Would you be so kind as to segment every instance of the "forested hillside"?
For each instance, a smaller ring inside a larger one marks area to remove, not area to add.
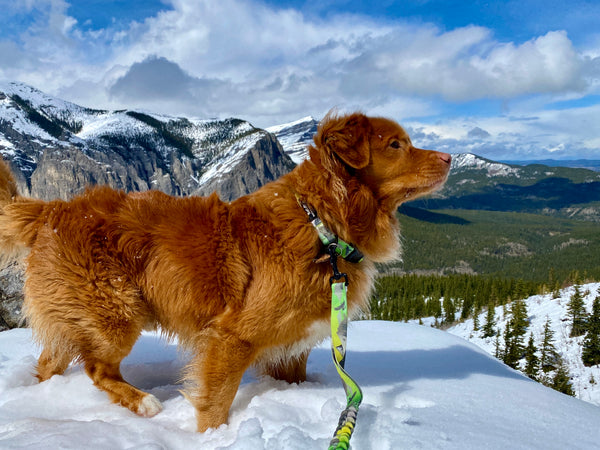
[[[491,211],[459,210],[446,210],[430,211],[406,205],[401,208],[400,220],[403,249],[402,261],[382,268],[385,273],[411,273],[440,274],[465,273],[539,281],[546,281],[551,270],[559,280],[565,280],[573,271],[577,271],[584,277],[600,279],[600,251],[599,226],[593,222],[522,213]]]

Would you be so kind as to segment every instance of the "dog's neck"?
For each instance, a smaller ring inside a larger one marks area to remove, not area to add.
[[[301,200],[311,207],[329,229],[343,240],[355,244],[367,258],[375,262],[389,262],[399,258],[399,235],[398,224],[394,211],[389,211],[378,203],[373,193],[354,176],[348,175],[344,178],[325,172],[309,159],[301,164],[285,178],[294,194],[300,196]],[[305,214],[301,207],[297,207],[299,214]]]

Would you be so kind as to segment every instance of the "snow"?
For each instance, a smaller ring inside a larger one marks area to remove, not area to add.
[[[313,122],[315,119],[311,116],[307,116],[292,122],[278,125],[272,126],[266,129],[270,133],[276,134],[286,129],[298,126],[298,125],[302,125],[308,122]]]
[[[487,170],[487,177],[498,176],[505,176],[512,175],[519,176],[519,169],[505,164],[489,161],[470,153],[454,154],[451,166],[451,171],[467,168],[471,169],[472,168],[480,170]]]
[[[95,116],[83,123],[82,129],[75,135],[82,139],[96,138],[99,136],[109,134],[123,134],[127,135],[152,133],[153,129],[144,123],[130,116],[123,112],[105,112]]]
[[[255,132],[237,139],[232,145],[225,149],[224,153],[214,160],[210,162],[206,170],[201,177],[199,181],[200,186],[221,178],[236,168],[237,164],[241,161],[256,144],[261,137],[261,132]]]
[[[231,410],[229,423],[205,433],[195,433],[194,410],[179,392],[178,376],[188,358],[154,334],[143,334],[122,367],[125,378],[154,395],[163,403],[164,410],[151,419],[139,417],[119,406],[109,403],[106,394],[95,388],[79,366],[70,367],[66,373],[39,384],[31,374],[39,351],[32,342],[30,329],[18,329],[0,333],[0,448],[73,448],[116,449],[140,449],[326,449],[343,406],[344,394],[332,362],[327,342],[313,350],[308,362],[308,381],[298,386],[245,374]],[[356,449],[432,448],[445,449],[542,449],[594,448],[600,438],[600,408],[556,392],[528,379],[492,358],[476,346],[446,332],[414,324],[362,321],[350,324],[346,368],[362,387],[364,396],[351,446]]]
[[[308,116],[293,122],[278,125],[267,128],[266,131],[275,135],[281,144],[284,150],[295,164],[299,164],[308,158],[308,153],[307,146],[313,142],[312,138],[317,128],[317,122],[312,116]]]
[[[531,331],[533,333],[535,344],[539,349],[543,340],[543,329],[548,318],[551,323],[551,328],[554,333],[554,346],[568,367],[575,395],[580,399],[600,406],[600,387],[597,380],[595,384],[590,383],[590,379],[600,380],[600,366],[585,367],[581,360],[581,346],[585,336],[570,338],[571,321],[564,319],[568,317],[567,306],[575,288],[574,286],[561,290],[559,298],[553,299],[551,294],[532,296],[525,300],[528,313],[529,325],[525,339],[526,346]],[[469,319],[448,329],[449,333],[470,341],[486,351],[490,356],[495,354],[495,338],[480,338],[481,332],[473,332],[473,319]],[[579,286],[588,313],[591,313],[594,298],[600,294],[600,283],[592,283]],[[496,328],[503,333],[509,314],[503,315],[503,308],[500,306],[495,308]],[[479,317],[480,328],[485,324],[487,312],[483,312]],[[504,342],[501,336],[501,344]]]
[[[8,140],[4,134],[0,132],[0,155],[9,156],[14,156],[15,154],[14,144]]]
[[[38,126],[29,121],[25,116],[22,111],[20,111],[11,106],[11,101],[7,98],[0,100],[0,117],[14,128],[18,132],[42,139],[48,141],[57,141],[45,131]],[[2,92],[1,88],[0,92]]]

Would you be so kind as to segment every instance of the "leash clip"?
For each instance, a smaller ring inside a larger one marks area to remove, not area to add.
[[[346,286],[348,286],[349,282],[348,275],[345,273],[340,273],[337,265],[338,252],[337,250],[338,246],[335,242],[328,245],[327,250],[330,256],[330,261],[333,272],[333,276],[329,278],[330,284],[332,284],[343,278]]]

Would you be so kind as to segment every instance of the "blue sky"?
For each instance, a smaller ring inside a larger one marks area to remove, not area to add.
[[[463,1],[420,0],[392,1],[341,0],[272,1],[240,0],[72,0],[0,0],[0,81],[20,81],[79,104],[99,108],[138,108],[162,113],[206,118],[237,116],[264,128],[310,115],[320,118],[331,108],[389,116],[405,124],[417,146],[455,152],[470,151],[493,159],[574,158],[600,158],[600,21],[600,2],[579,0]]]

